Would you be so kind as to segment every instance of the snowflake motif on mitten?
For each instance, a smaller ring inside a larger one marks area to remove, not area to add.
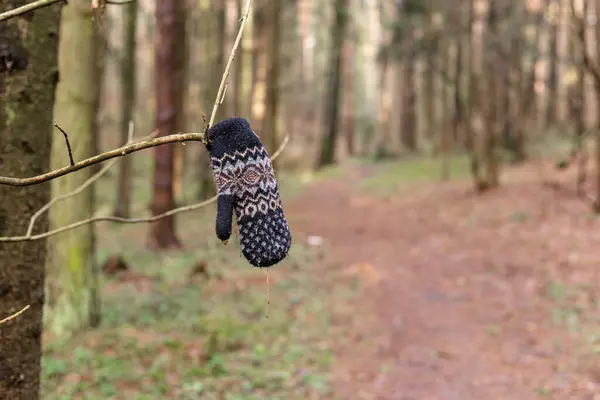
[[[213,125],[208,131],[208,149],[218,194],[216,228],[217,237],[223,241],[228,240],[232,232],[232,215],[235,211],[239,232],[239,243],[243,254],[252,265],[259,267],[269,267],[281,261],[286,257],[291,246],[291,233],[284,215],[277,182],[269,156],[259,138],[252,130],[244,118],[230,118]]]

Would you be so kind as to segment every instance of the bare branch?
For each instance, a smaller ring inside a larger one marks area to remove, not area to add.
[[[206,132],[214,121],[218,107],[224,97],[227,86],[227,78],[238,47],[241,40],[244,28],[251,8],[252,0],[247,0],[245,12],[241,19],[240,27],[223,75],[215,101],[210,121],[206,126],[204,133],[182,133],[155,138],[124,146],[89,158],[73,164],[69,166],[40,175],[27,178],[0,177],[0,184],[15,186],[27,186],[49,181],[56,178],[98,163],[145,149],[169,143],[193,141],[199,141],[205,143]],[[136,223],[151,222],[183,212],[194,210],[208,205],[216,201],[218,196],[196,204],[176,208],[155,216],[138,218],[124,218],[111,216],[95,217],[80,221],[43,233],[32,235],[33,225],[36,218],[53,204],[67,197],[74,196],[92,183],[113,164],[111,163],[96,174],[76,190],[53,200],[36,213],[32,218],[25,236],[0,237],[0,242],[12,242],[33,241],[42,239],[91,223],[106,221],[125,223]],[[289,141],[289,136],[286,136],[279,148],[269,159],[274,160],[279,157]],[[66,140],[68,144],[68,137],[64,131]],[[131,130],[129,136],[131,140]]]
[[[4,21],[35,10],[51,5],[58,2],[63,1],[67,4],[67,0],[37,0],[17,8],[1,13],[0,14],[0,22]],[[122,5],[130,3],[137,0],[104,0],[103,3],[113,5]]]
[[[28,305],[24,307],[24,308],[17,312],[1,320],[0,321],[0,325],[4,324],[5,323],[16,318],[31,307]]]
[[[50,208],[53,205],[63,200],[77,195],[83,191],[107,172],[118,160],[116,158],[111,160],[95,174],[87,180],[79,187],[72,191],[61,195],[54,198],[44,206],[37,211],[31,218],[26,234],[26,236],[31,236],[37,218]],[[134,127],[132,121],[130,121],[129,127],[127,144],[133,143],[133,131]],[[141,139],[145,140],[151,136]]]
[[[113,5],[123,5],[131,3],[138,0],[105,0],[104,3],[108,5],[108,4]]]
[[[216,201],[219,196],[215,196],[200,203],[179,207],[158,215],[150,217],[134,218],[125,218],[110,216],[94,217],[73,223],[50,231],[35,235],[27,234],[23,236],[0,237],[0,242],[11,242],[34,241],[42,239],[91,223],[107,221],[123,223],[142,223],[153,222],[166,217],[184,212],[195,210],[206,206]],[[272,161],[279,157],[289,141],[289,135],[286,135],[278,150],[270,157]]]
[[[247,21],[251,8],[252,0],[247,0],[244,13],[240,20],[240,25],[235,42],[232,48],[231,53],[225,68],[215,100],[213,108],[209,122],[207,126],[207,130],[214,123],[219,105],[223,102],[227,85],[227,79],[229,75],[231,66],[242,38],[245,25]]]
[[[60,1],[67,1],[65,0],[38,0],[30,3],[2,13],[0,15],[0,22],[13,18],[31,11],[51,5]]]
[[[45,182],[92,165],[114,158],[122,156],[145,149],[169,143],[192,141],[198,141],[205,142],[205,132],[201,133],[183,133],[165,136],[151,140],[129,145],[103,153],[81,161],[66,167],[43,174],[27,178],[0,177],[0,184],[14,186],[28,186]],[[219,106],[224,96],[224,92],[227,85],[227,80],[231,66],[242,38],[244,28],[250,12],[252,0],[247,0],[245,12],[241,20],[240,27],[223,75],[221,81],[207,129],[213,124]]]
[[[72,152],[68,136],[66,132],[57,124],[54,124],[55,127],[60,130],[62,134],[63,134],[65,139],[68,152],[69,159],[70,161],[70,165],[72,166],[75,164],[73,159]]]
[[[61,168],[47,173],[27,178],[0,177],[0,184],[14,186],[28,186],[52,180],[56,178],[98,163],[114,158],[124,156],[131,153],[169,143],[192,141],[203,141],[205,133],[179,133],[136,143],[125,146],[85,159],[70,166]]]

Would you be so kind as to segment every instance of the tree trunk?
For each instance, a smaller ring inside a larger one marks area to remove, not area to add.
[[[332,37],[329,64],[328,84],[326,96],[324,130],[321,140],[320,152],[317,159],[316,168],[319,169],[335,162],[335,151],[338,132],[339,116],[339,98],[341,83],[341,55],[348,17],[347,12],[347,0],[335,0],[335,20],[331,32]]]
[[[415,106],[416,100],[415,73],[414,56],[411,52],[406,61],[403,68],[402,103],[402,109],[395,112],[402,112],[400,135],[403,147],[410,152],[415,152],[417,149],[417,131]]]
[[[450,179],[450,155],[452,151],[453,137],[452,130],[456,128],[456,122],[452,114],[456,115],[460,113],[459,108],[456,103],[456,98],[452,96],[450,81],[446,82],[445,78],[441,93],[443,100],[442,104],[443,110],[440,120],[441,129],[438,130],[439,144],[439,152],[441,160],[441,172],[440,176],[442,181],[446,181]],[[440,67],[445,68],[451,72],[452,58],[451,53],[452,41],[448,39],[444,40],[440,40],[442,49],[440,57]],[[430,128],[435,128],[434,122],[435,118],[433,105],[431,105],[432,109],[428,111],[432,113],[426,116]],[[456,66],[454,82],[460,82],[460,62]],[[460,48],[460,44],[461,38],[457,38],[457,47]],[[455,56],[457,58],[462,55],[460,49]],[[435,131],[429,131],[432,136]],[[436,62],[432,58],[431,63]],[[444,129],[447,125],[450,129]],[[459,90],[457,86],[454,90]],[[433,69],[433,63],[430,68]],[[439,49],[438,45],[435,49]]]
[[[423,70],[423,81],[424,111],[427,130],[426,133],[428,139],[433,141],[436,137],[437,123],[437,118],[435,104],[435,64],[439,58],[440,44],[440,39],[437,28],[432,37],[425,50],[425,64]],[[433,25],[434,21],[433,16],[430,16],[429,25]],[[446,55],[450,51],[446,51],[442,57],[444,60]],[[428,1],[428,6],[432,7],[432,1]],[[444,80],[444,87],[448,86]],[[439,124],[443,127],[443,121]]]
[[[577,156],[578,161],[577,172],[577,192],[579,196],[584,196],[584,185],[586,178],[587,157],[583,155],[584,149],[585,123],[586,94],[585,91],[585,70],[584,61],[582,55],[587,51],[586,29],[587,23],[578,21],[586,21],[588,13],[588,0],[583,0],[581,15],[576,15],[575,4],[575,0],[570,0],[572,12],[571,19],[575,19],[576,31],[572,33],[572,39],[569,44],[572,46],[572,59],[577,61],[577,80],[572,86],[569,91],[568,102],[570,116],[574,123],[573,150],[573,154]],[[575,43],[578,39],[579,43]]]
[[[468,5],[468,21],[469,33],[467,43],[467,57],[468,61],[466,70],[467,82],[467,106],[465,112],[466,116],[465,125],[466,129],[465,136],[465,147],[469,156],[470,169],[476,192],[484,191],[487,185],[481,176],[481,163],[478,151],[475,134],[475,125],[481,105],[477,102],[480,96],[478,71],[474,48],[474,31],[473,27],[475,19],[474,0],[469,0]]]
[[[354,82],[356,49],[354,37],[346,35],[343,46],[343,57],[342,72],[343,76],[342,101],[342,112],[344,129],[344,133],[348,155],[352,156],[356,153],[355,142],[355,138],[356,134],[355,129],[355,109],[354,105],[355,101],[355,80]]]
[[[264,132],[265,126],[265,103],[266,99],[267,71],[268,32],[267,27],[268,23],[267,8],[264,1],[258,1],[253,12],[253,36],[252,40],[253,44],[253,65],[252,114],[252,125],[254,130],[260,137]]]
[[[486,189],[494,188],[498,186],[498,172],[499,162],[497,152],[497,144],[499,133],[499,112],[502,107],[501,101],[502,95],[502,81],[504,77],[501,68],[506,65],[499,66],[498,62],[492,51],[485,48],[483,49],[484,64],[486,67],[484,72],[487,85],[486,96],[486,127],[484,135],[484,156],[486,176]],[[498,12],[496,4],[491,3],[488,12],[487,25],[484,29],[488,29],[492,38],[498,37]]]
[[[98,134],[97,115],[100,97],[100,68],[99,37],[93,22],[89,15],[89,2],[85,0],[72,0],[62,9],[59,50],[59,72],[62,79],[58,82],[54,112],[54,121],[68,133],[74,161],[78,161],[92,156],[98,153],[97,138]],[[57,335],[69,335],[99,322],[97,268],[95,261],[95,237],[93,225],[89,224],[49,238],[47,261],[45,328]],[[56,204],[50,211],[50,230],[93,216],[95,204],[94,187],[89,187],[82,193]],[[95,173],[94,168],[88,168],[51,181],[52,198],[71,192],[80,186]],[[52,145],[51,168],[56,169],[69,164],[69,156],[65,143],[60,136],[55,135]]]
[[[203,39],[206,45],[205,50],[208,55],[208,63],[205,63],[206,74],[209,78],[203,82],[204,88],[203,92],[205,97],[204,102],[207,106],[210,113],[212,109],[225,66],[226,7],[217,0],[211,3],[209,8],[204,10],[204,14],[201,19],[203,23],[205,35]],[[215,193],[215,186],[209,159],[207,152],[203,150],[198,154],[197,167],[197,179],[198,183],[197,200],[204,200],[212,197]],[[222,118],[223,112],[222,107],[217,113],[216,122]],[[205,116],[208,120],[209,115]]]
[[[130,121],[133,121],[136,95],[136,40],[137,18],[137,0],[121,6],[124,13],[124,43],[123,56],[121,64],[121,105],[122,109],[120,126],[121,134],[121,143],[125,143],[128,139]],[[118,178],[117,196],[114,213],[115,216],[120,217],[129,218],[131,213],[132,168],[132,161],[131,157],[122,157],[120,161],[120,168]]]
[[[57,63],[57,51],[61,3],[57,3],[0,24],[0,115],[0,163],[3,175],[20,177],[43,173],[49,169],[52,125],[52,111],[58,74]],[[15,400],[39,400],[40,379],[41,341],[43,316],[46,243],[42,240],[31,242],[0,243],[0,320],[30,304],[31,308],[17,318],[0,326],[0,398]],[[29,223],[30,216],[50,200],[50,185],[41,185],[18,188],[0,185],[0,236],[23,235]],[[0,0],[0,13],[27,3],[26,1]],[[46,231],[48,218],[42,216],[38,221],[36,231]]]
[[[281,9],[281,1],[272,1],[268,4],[267,15],[267,24],[269,43],[267,50],[268,69],[266,86],[265,113],[264,127],[261,135],[268,151],[272,153],[278,148],[278,141],[279,95],[280,67]]]
[[[558,105],[558,20],[561,14],[559,11],[550,23],[549,58],[549,67],[548,86],[546,114],[546,125],[545,123],[546,130],[555,125],[557,121]],[[554,0],[550,0],[550,5],[554,4]],[[561,7],[559,3],[558,7]]]
[[[188,13],[186,9],[185,1],[182,0],[182,4],[177,12],[180,12],[176,26],[177,32],[177,47],[176,51],[178,63],[175,67],[176,71],[175,83],[176,87],[175,92],[175,109],[178,110],[176,124],[178,132],[184,131],[186,126],[186,99],[189,86],[187,71],[188,60],[187,41],[187,25]],[[182,200],[184,194],[183,189],[184,169],[187,147],[183,145],[178,146],[174,146],[173,177],[173,195],[176,203]]]
[[[212,71],[213,75],[212,80],[213,84],[209,92],[212,92],[210,104],[212,108],[225,67],[228,56],[227,54],[229,49],[226,49],[227,42],[226,39],[227,32],[226,19],[226,8],[225,4],[222,4],[222,0],[215,0],[215,4],[213,6],[213,18],[215,18],[215,24],[214,40],[212,44],[216,50],[215,58]],[[215,121],[219,121],[226,117],[225,108],[220,107],[216,117]]]
[[[183,111],[180,107],[177,90],[181,87],[179,80],[183,78],[182,72],[184,60],[181,50],[178,24],[183,24],[184,14],[184,0],[161,0],[156,3],[156,43],[155,74],[156,96],[156,125],[159,137],[179,132],[180,115]],[[165,212],[175,207],[173,188],[174,168],[174,146],[179,144],[168,144],[154,148],[155,163],[154,168],[152,214],[157,215]],[[148,242],[148,247],[155,250],[164,249],[180,248],[181,244],[175,233],[175,216],[169,216],[152,223],[149,233]]]
[[[233,97],[232,104],[231,116],[241,116],[243,108],[243,76],[245,57],[245,52],[241,43],[238,50],[233,68],[233,88],[231,96]],[[236,17],[234,25],[233,23],[234,40],[237,33],[239,21],[242,18],[244,10],[244,5],[242,0],[236,0]]]
[[[600,68],[596,63],[596,74],[594,74],[594,80],[596,95],[597,118],[595,136],[595,151],[596,173],[596,183],[595,181],[596,188],[595,201],[593,206],[596,213],[600,213]],[[596,55],[600,56],[600,24],[596,22],[595,29]],[[600,5],[597,0],[594,5],[596,15],[600,15]]]

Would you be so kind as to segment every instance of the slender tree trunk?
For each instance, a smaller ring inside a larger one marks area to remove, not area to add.
[[[546,129],[547,129],[555,125],[557,121],[558,105],[558,21],[559,17],[557,16],[550,22],[549,57],[549,68],[547,101],[546,114]],[[555,0],[550,0],[550,4],[555,3]],[[557,15],[561,15],[560,11]]]
[[[459,142],[461,137],[461,128],[464,128],[466,120],[465,111],[463,105],[464,93],[463,89],[464,75],[464,60],[465,56],[464,45],[464,40],[462,37],[458,37],[456,41],[457,49],[454,68],[455,72],[453,86],[454,86],[453,91],[454,112],[452,118],[453,138],[455,142]],[[467,135],[462,134],[463,138]]]
[[[226,38],[227,32],[227,16],[225,4],[222,4],[222,0],[214,0],[213,8],[213,12],[211,17],[215,19],[214,41],[208,44],[216,49],[215,58],[212,67],[212,82],[214,82],[208,92],[210,94],[208,99],[211,109],[214,104],[215,99],[225,66],[226,60],[226,46],[227,42]],[[220,107],[217,113],[216,121],[222,120],[226,114],[224,108]]]
[[[594,76],[594,80],[596,95],[597,119],[596,125],[595,140],[596,183],[595,181],[596,188],[595,201],[593,206],[596,213],[600,213],[600,68],[596,65],[596,73]],[[600,24],[596,22],[595,29],[596,55],[600,56]],[[597,0],[594,5],[596,15],[600,15],[600,5]]]
[[[415,152],[418,146],[417,141],[417,130],[415,105],[416,101],[415,74],[414,56],[411,54],[404,64],[403,72],[402,99],[402,105],[401,114],[402,112],[400,137],[404,148],[411,152]]]
[[[331,34],[332,39],[331,44],[329,67],[328,82],[326,97],[324,129],[319,154],[317,159],[316,168],[318,169],[334,163],[339,120],[339,98],[341,83],[341,55],[348,17],[347,12],[347,0],[335,0],[335,19]]]
[[[258,1],[253,13],[253,73],[254,77],[253,81],[252,102],[252,125],[254,130],[259,136],[262,135],[265,129],[265,114],[266,92],[268,70],[268,63],[267,54],[269,45],[268,44],[268,6],[265,1]]]
[[[223,32],[218,25],[220,15],[215,13],[214,4],[202,2],[199,6],[199,14],[198,18],[200,35],[198,39],[200,43],[200,53],[205,55],[200,55],[200,65],[201,73],[200,86],[200,101],[205,111],[205,118],[208,119],[213,106],[219,83],[212,82],[220,69],[222,71],[222,50],[223,46],[221,41]],[[196,177],[198,183],[196,196],[198,200],[204,200],[212,197],[215,193],[215,186],[211,168],[207,151],[201,149],[197,154],[197,158],[195,167]]]
[[[57,85],[53,119],[68,133],[74,160],[81,160],[97,154],[98,127],[96,122],[100,96],[100,77],[101,66],[99,40],[93,21],[89,16],[89,4],[87,0],[72,0],[62,9],[59,51],[59,73],[62,78]],[[98,301],[98,277],[95,259],[95,237],[93,225],[86,225],[82,227],[48,238],[45,328],[58,335],[69,335],[99,322],[99,311],[94,308]],[[56,204],[50,211],[50,229],[56,228],[91,217],[94,213],[95,199],[93,187],[89,187],[82,193]],[[56,197],[73,191],[94,175],[94,168],[88,168],[51,181],[52,196]],[[52,146],[51,167],[55,169],[68,164],[69,156],[65,143],[55,136]]]
[[[123,58],[121,64],[121,106],[122,110],[120,127],[121,131],[121,142],[124,143],[128,140],[129,130],[129,124],[133,119],[136,95],[136,41],[137,19],[138,4],[136,0],[122,6],[124,14],[124,41]],[[120,167],[118,178],[117,196],[114,213],[115,216],[120,217],[129,218],[131,211],[132,167],[132,161],[131,157],[124,157],[119,161]]]
[[[346,35],[343,46],[343,58],[342,71],[343,77],[342,100],[344,133],[348,155],[352,156],[356,153],[355,142],[355,138],[356,134],[355,129],[355,109],[354,105],[355,101],[355,82],[354,78],[355,70],[356,47],[354,38]]]
[[[57,3],[28,14],[25,18],[16,18],[0,23],[0,53],[3,61],[0,65],[0,159],[3,175],[19,177],[42,173],[49,169],[52,125],[52,112],[58,75],[57,62],[57,52],[61,4]],[[29,242],[0,243],[0,318],[5,318],[30,304],[31,308],[17,318],[0,326],[0,398],[15,400],[39,400],[41,347],[43,317],[46,244],[44,240]],[[50,200],[50,185],[41,185],[18,188],[0,185],[0,236],[23,235],[29,223],[30,216]],[[26,1],[0,0],[0,13],[28,3]],[[45,231],[47,227],[47,218],[43,216],[37,222],[35,232]]]
[[[586,21],[588,13],[588,0],[583,0],[582,15],[576,15],[575,4],[575,0],[570,0],[572,13],[570,18],[575,20],[576,31],[571,33],[570,43],[572,60],[577,60],[577,81],[570,89],[568,99],[569,112],[574,123],[573,150],[573,154],[577,156],[578,163],[577,174],[577,192],[579,196],[584,196],[584,185],[586,178],[587,157],[583,155],[584,149],[585,123],[585,108],[586,104],[585,81],[585,70],[584,61],[582,56],[587,50],[586,30],[587,22],[580,22],[580,20]],[[578,45],[575,41],[579,41]]]
[[[423,70],[423,85],[424,107],[424,111],[427,130],[426,134],[429,140],[433,140],[436,136],[437,124],[437,118],[435,104],[435,64],[438,58],[440,39],[436,29],[436,31],[425,51],[425,64]],[[428,24],[433,25],[433,16],[431,16]],[[432,6],[432,1],[428,1],[429,8]],[[445,82],[444,87],[448,86]],[[445,59],[447,57],[441,57]]]
[[[499,113],[501,106],[502,91],[503,75],[501,68],[506,68],[506,65],[499,65],[492,52],[487,49],[483,49],[484,53],[485,77],[487,85],[486,95],[487,99],[486,104],[486,127],[484,135],[484,154],[486,177],[486,189],[494,188],[499,185],[498,174],[499,162],[497,152],[497,146],[500,122]],[[498,12],[496,4],[491,3],[488,11],[487,26],[483,29],[489,29],[491,36],[495,38],[498,34]]]
[[[475,190],[479,192],[485,189],[486,184],[481,175],[481,163],[476,141],[474,124],[475,124],[477,115],[481,106],[478,102],[478,98],[480,97],[478,73],[473,42],[474,40],[474,34],[473,25],[475,20],[474,5],[474,0],[469,0],[468,5],[468,19],[469,33],[467,43],[467,53],[468,65],[466,73],[468,85],[467,86],[468,99],[467,104],[465,125],[466,129],[465,136],[465,147],[469,156],[470,171],[474,182]]]
[[[441,180],[446,181],[450,179],[450,155],[452,151],[452,145],[453,137],[451,129],[440,128],[437,136],[439,137],[439,150],[441,161]],[[443,100],[442,106],[444,111],[440,120],[440,127],[450,126],[452,129],[456,129],[455,117],[446,116],[451,113],[453,106],[455,109],[453,114],[456,115],[460,112],[456,106],[456,98],[451,96],[451,86],[444,78],[444,83],[441,91]],[[441,43],[447,43],[447,49],[442,45],[443,53],[440,58],[443,61],[439,64],[445,65],[450,72],[452,61],[451,55],[452,41],[448,39]],[[430,129],[436,127],[432,122],[435,118],[433,109],[428,111],[433,113],[427,116]],[[454,82],[460,81],[460,73],[460,63],[456,66]],[[457,57],[462,56],[461,51],[458,51]],[[433,70],[433,63],[428,67]],[[461,47],[459,42],[456,47]],[[436,62],[432,58],[431,63]],[[459,90],[457,86],[454,90]],[[461,40],[459,37],[457,42]],[[429,134],[434,134],[434,131]]]
[[[282,6],[280,1],[272,1],[267,5],[268,35],[269,41],[267,51],[268,69],[266,87],[265,110],[264,130],[263,134],[266,138],[265,143],[269,152],[275,152],[278,146],[278,123],[280,106],[279,105],[280,60],[281,19],[281,11]]]
[[[178,25],[183,23],[184,15],[184,0],[162,0],[156,3],[156,43],[155,74],[156,96],[156,124],[159,136],[165,136],[177,132],[179,127],[181,109],[178,98],[181,84],[178,80],[183,78],[182,69],[184,61],[178,41],[180,40]],[[173,189],[174,169],[174,147],[178,144],[168,144],[154,148],[155,163],[154,168],[152,214],[157,215],[165,212],[175,207],[175,202]],[[181,244],[175,233],[175,216],[171,216],[152,223],[149,233],[148,242],[148,247],[152,249],[163,249],[180,248]]]
[[[232,104],[232,111],[231,109],[232,116],[241,116],[243,112],[243,84],[245,56],[245,52],[242,46],[237,53],[236,56],[233,73],[233,91],[231,95],[233,97]],[[234,36],[237,32],[238,22],[242,17],[244,10],[244,5],[241,0],[236,0],[236,17],[233,32],[234,30]]]

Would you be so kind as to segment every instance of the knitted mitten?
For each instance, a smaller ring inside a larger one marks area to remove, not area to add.
[[[216,233],[219,240],[226,241],[232,234],[232,215],[234,210],[239,231],[239,240],[242,253],[252,265],[259,267],[270,267],[285,258],[291,246],[291,234],[283,210],[276,179],[268,153],[258,137],[252,130],[247,121],[242,118],[229,118],[210,127],[207,134],[208,143],[206,146],[209,152],[218,195],[216,226]]]

